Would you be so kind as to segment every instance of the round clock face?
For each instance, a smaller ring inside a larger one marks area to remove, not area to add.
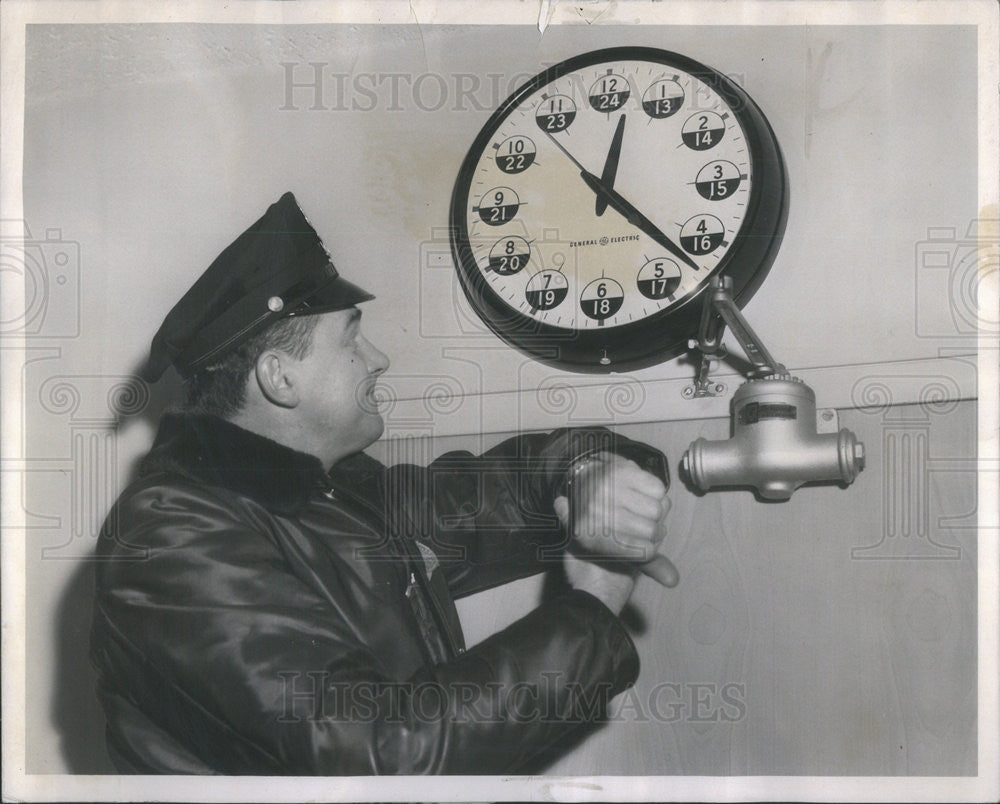
[[[787,183],[778,145],[766,120],[744,91],[719,73],[674,53],[631,47],[592,52],[556,65],[520,88],[488,121],[468,153],[456,181],[451,210],[452,247],[463,288],[474,309],[499,336],[540,360],[575,371],[614,371],[645,366],[678,354],[697,331],[701,294],[712,276],[724,272],[733,277],[736,302],[745,304],[769,268],[781,238],[787,211]]]

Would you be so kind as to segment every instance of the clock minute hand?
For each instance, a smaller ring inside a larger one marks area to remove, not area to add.
[[[621,114],[611,144],[601,176],[601,180],[609,189],[613,187],[616,176],[625,126],[626,114]],[[602,216],[608,205],[608,200],[605,196],[598,194],[595,204],[595,211],[598,216]]]
[[[564,155],[572,161],[581,172],[583,174],[591,175],[575,157],[549,132],[545,132],[552,142],[561,150]]]
[[[579,168],[581,177],[591,190],[600,197],[605,197],[609,205],[625,217],[627,221],[638,228],[694,270],[699,270],[698,266],[692,261],[684,251],[671,240],[657,227],[616,191],[602,183],[598,178],[587,170],[550,132],[545,132],[554,144]]]
[[[605,185],[595,176],[583,170],[581,176],[591,189],[600,197],[606,198],[609,205],[625,217],[625,219],[694,270],[699,270],[698,265],[676,244],[668,237],[651,221],[615,190]]]

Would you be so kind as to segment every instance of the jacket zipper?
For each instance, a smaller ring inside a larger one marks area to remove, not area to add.
[[[446,617],[437,598],[428,587],[429,582],[423,569],[424,565],[423,557],[419,555],[415,558],[409,549],[409,545],[405,544],[403,548],[415,563],[418,558],[421,571],[415,573],[411,570],[411,582],[416,582],[420,587],[425,599],[429,601],[440,632],[443,633],[452,656],[457,656],[465,652],[464,648],[459,644],[447,624]]]
[[[409,572],[409,583],[404,594],[410,600],[416,600],[416,605],[421,611],[418,617],[423,635],[430,649],[433,645],[433,641],[428,639],[427,624],[421,620],[426,617],[435,626],[439,635],[443,634],[445,643],[454,658],[465,652],[465,648],[459,644],[447,623],[447,619],[435,595],[430,591],[424,571],[425,564],[422,556],[414,553],[407,541],[391,531],[388,536],[401,552]],[[351,493],[326,485],[323,492],[327,499],[334,500],[338,499],[353,502],[374,515],[382,524],[384,529],[388,531],[388,524],[382,513],[362,498]],[[420,571],[414,571],[414,564],[420,567]],[[412,588],[415,595],[409,594]]]
[[[409,582],[404,594],[413,609],[422,634],[434,661],[447,660],[447,656],[436,656],[439,647],[444,645],[440,632],[431,613],[428,608],[419,587],[415,571],[411,570],[409,574]]]

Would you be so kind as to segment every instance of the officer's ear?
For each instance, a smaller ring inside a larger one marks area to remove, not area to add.
[[[257,384],[265,398],[271,403],[281,407],[294,408],[299,404],[300,398],[298,390],[294,381],[287,371],[288,356],[273,350],[266,350],[258,358],[255,365],[255,377]]]

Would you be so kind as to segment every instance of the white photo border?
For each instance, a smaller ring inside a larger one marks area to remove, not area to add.
[[[978,399],[980,535],[978,560],[979,732],[978,777],[584,777],[222,778],[31,775],[25,774],[25,541],[19,528],[21,479],[16,471],[2,472],[3,800],[88,800],[265,801],[558,800],[589,801],[694,800],[959,801],[998,800],[998,742],[998,543],[998,395],[995,339],[981,333],[979,385],[988,391]],[[586,23],[570,4],[550,0],[528,3],[479,0],[474,4],[426,0],[288,3],[266,0],[236,3],[208,2],[37,2],[6,0],[0,8],[0,76],[3,88],[0,139],[0,205],[3,219],[23,219],[22,188],[26,26],[33,23],[186,22],[281,24],[336,23],[580,25]],[[837,2],[794,0],[787,2],[626,2],[585,2],[583,7],[593,24],[658,23],[701,25],[892,24],[977,25],[979,44],[979,218],[998,219],[998,18],[996,2]],[[0,352],[3,398],[2,441],[20,440],[26,405],[16,378],[24,348],[23,341],[6,341]],[[0,298],[4,321],[15,317],[24,304],[24,286],[5,280]],[[980,307],[997,308],[996,285],[980,284]]]

